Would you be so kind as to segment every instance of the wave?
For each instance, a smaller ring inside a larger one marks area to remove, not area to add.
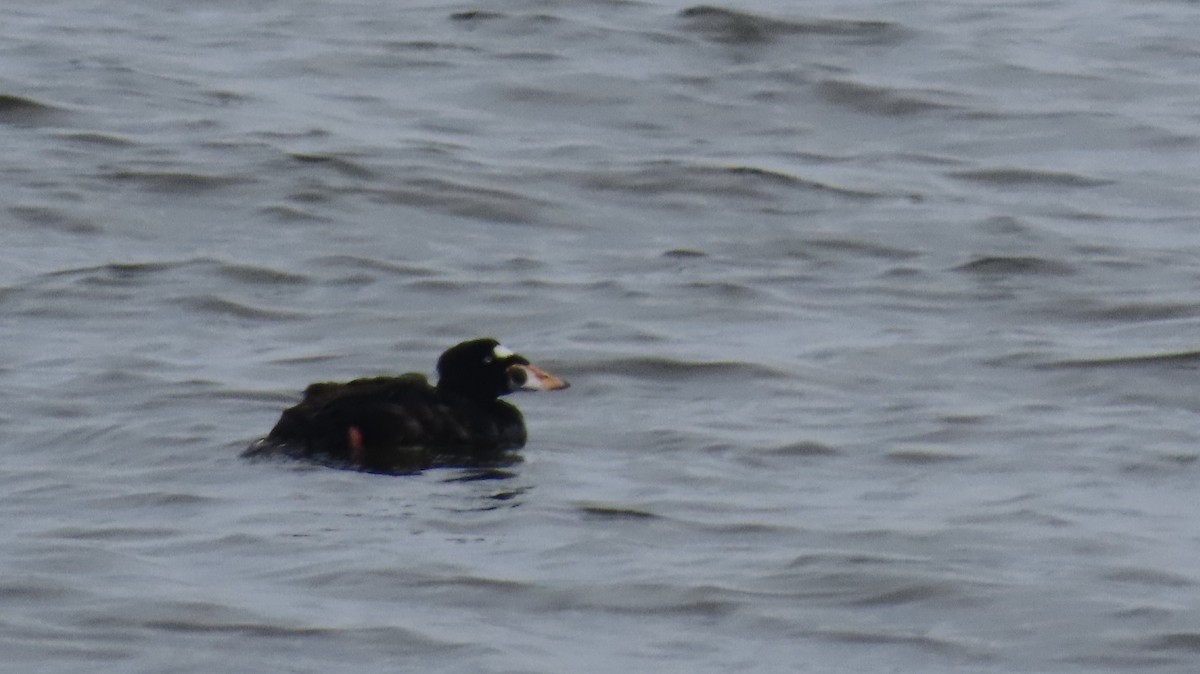
[[[1186,351],[1079,359],[1060,360],[1045,364],[1044,368],[1083,368],[1106,367],[1151,366],[1194,366],[1200,364],[1200,350]]]
[[[890,87],[874,86],[861,83],[842,80],[825,80],[818,83],[816,90],[818,94],[828,102],[849,108],[862,113],[893,116],[905,116],[934,111],[949,110],[957,106],[937,99],[949,96],[945,92],[903,90]]]
[[[954,268],[955,271],[980,275],[1068,275],[1074,273],[1074,268],[1063,262],[1032,256],[1011,256],[998,255],[980,257]]]
[[[759,364],[740,361],[692,361],[663,357],[629,357],[585,362],[570,363],[570,371],[579,375],[610,374],[661,381],[678,381],[709,378],[724,379],[765,379],[776,380],[789,378],[788,373]]]
[[[644,163],[633,168],[607,171],[597,169],[578,175],[577,182],[586,188],[652,195],[679,193],[761,198],[767,196],[772,189],[796,190],[830,194],[851,199],[866,199],[892,196],[881,192],[832,184],[802,177],[778,170],[743,164],[720,165],[669,160],[659,160]]]
[[[0,124],[6,124],[16,126],[38,126],[50,124],[67,112],[61,108],[30,98],[9,94],[0,93]]]
[[[189,194],[204,192],[243,185],[248,182],[253,182],[254,178],[243,175],[229,175],[205,174],[183,171],[162,171],[126,169],[110,171],[105,177],[111,181],[123,183],[135,183],[146,189],[158,192]]]
[[[875,43],[891,42],[899,38],[902,33],[897,24],[887,21],[874,20],[820,19],[803,20],[778,18],[711,5],[698,5],[681,10],[678,16],[685,21],[688,29],[699,33],[716,42],[731,44],[753,44],[770,42],[786,36],[809,35],[840,37]]]
[[[989,168],[984,169],[950,172],[950,177],[998,186],[1009,187],[1017,186],[1086,188],[1110,185],[1116,181],[1087,176],[1069,172],[1060,172],[1022,168]]]
[[[177,300],[195,312],[244,319],[278,321],[294,320],[305,317],[304,313],[256,307],[240,302],[224,298],[217,295],[201,295],[199,296],[181,298]]]

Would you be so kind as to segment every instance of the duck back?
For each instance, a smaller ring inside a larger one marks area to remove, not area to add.
[[[299,404],[285,410],[263,443],[286,454],[331,464],[381,472],[403,472],[417,470],[450,460],[476,460],[525,446],[526,432],[520,412],[513,406],[498,400],[479,401],[437,390],[422,374],[412,373],[399,376],[366,378],[343,383],[323,382],[310,385]]]

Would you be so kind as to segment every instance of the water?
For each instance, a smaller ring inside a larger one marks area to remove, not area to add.
[[[1195,372],[1200,361],[1198,93],[1200,8],[1189,2],[749,2],[722,5],[538,1],[474,5],[265,1],[253,3],[12,3],[5,9],[0,107],[2,223],[0,382],[0,646],[10,667],[25,671],[683,672],[1193,672],[1200,647],[1200,518],[1196,518]],[[445,346],[488,333],[573,383],[563,394],[515,397],[530,426],[523,462],[490,475],[452,468],[395,478],[237,458],[312,381],[416,370],[428,373]]]

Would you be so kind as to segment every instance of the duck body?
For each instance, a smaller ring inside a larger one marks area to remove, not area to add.
[[[438,362],[439,382],[435,387],[420,373],[358,379],[343,383],[325,382],[308,385],[299,404],[285,410],[271,432],[244,453],[250,456],[277,453],[332,466],[387,473],[403,473],[443,464],[470,464],[493,460],[526,444],[527,434],[519,409],[497,398],[517,390],[556,390],[566,388],[568,383],[543,371],[489,337],[460,344],[445,352]]]

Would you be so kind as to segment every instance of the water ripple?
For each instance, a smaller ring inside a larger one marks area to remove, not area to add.
[[[876,43],[894,40],[899,32],[897,25],[892,22],[842,19],[822,20],[790,20],[770,17],[745,11],[709,5],[700,5],[682,9],[678,15],[686,21],[689,29],[700,33],[716,42],[735,44],[752,44],[769,42],[785,36],[800,35],[819,35],[851,38],[862,41]]]
[[[1111,185],[1115,181],[1066,172],[1059,172],[1021,168],[992,168],[966,171],[951,172],[949,175],[956,178],[988,184],[1000,187],[1018,187],[1022,186],[1039,187],[1056,187],[1087,188]]]
[[[17,218],[36,227],[73,234],[100,234],[103,230],[99,225],[91,220],[72,215],[60,209],[46,206],[21,206],[17,205],[8,207],[9,212]]]
[[[408,178],[401,186],[386,188],[374,188],[366,192],[371,198],[382,203],[426,208],[461,216],[492,222],[500,222],[518,224],[549,224],[543,217],[543,212],[548,204],[537,198],[515,191],[483,186],[465,181],[441,177]]]
[[[121,183],[134,183],[149,190],[167,193],[193,194],[243,185],[255,181],[252,177],[240,175],[212,174],[184,171],[161,170],[118,169],[107,173],[104,178]]]
[[[746,165],[716,165],[667,160],[658,160],[631,169],[593,170],[579,175],[577,179],[584,187],[627,194],[659,195],[678,192],[761,198],[768,196],[773,189],[780,189],[829,194],[850,199],[865,199],[891,196],[878,192],[852,187],[834,185],[789,174],[781,171]]]
[[[41,126],[55,123],[66,113],[63,109],[34,99],[11,94],[0,93],[0,124],[6,124],[14,126]]]
[[[578,375],[588,375],[609,374],[658,381],[682,381],[707,379],[730,380],[778,380],[791,378],[788,373],[757,363],[734,361],[692,361],[663,357],[628,357],[570,363],[570,371]]]
[[[901,91],[891,87],[873,86],[857,82],[827,79],[817,84],[817,93],[830,102],[864,113],[893,116],[903,116],[950,109],[958,106],[937,99],[949,97],[947,92],[933,92]]]
[[[1063,262],[1034,256],[1015,256],[994,255],[980,257],[956,267],[955,271],[979,275],[993,276],[1060,275],[1066,275],[1074,273],[1073,267]]]

